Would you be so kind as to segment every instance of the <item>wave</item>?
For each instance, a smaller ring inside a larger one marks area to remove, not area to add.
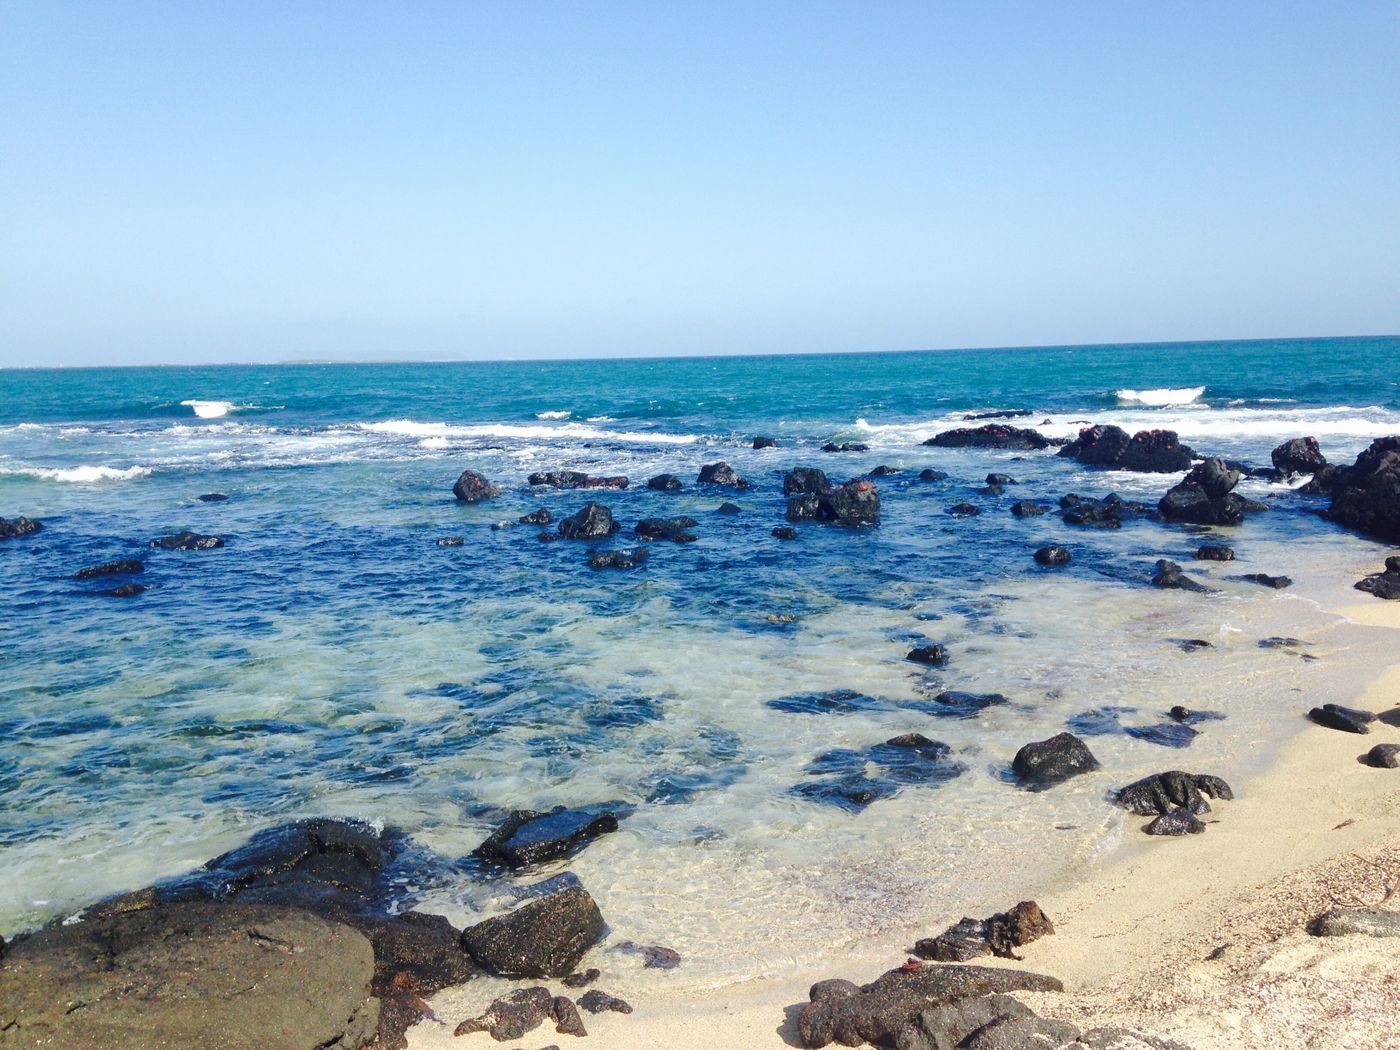
[[[152,473],[151,468],[137,465],[126,469],[84,465],[68,468],[49,468],[20,464],[0,466],[0,475],[25,476],[66,483],[88,483],[104,481],[123,481],[147,476]]]
[[[423,439],[427,438],[549,440],[575,441],[580,440],[610,441],[628,443],[668,445],[694,444],[701,440],[698,435],[621,431],[614,431],[578,423],[569,423],[559,426],[516,424],[490,424],[456,425],[439,422],[421,422],[406,418],[372,423],[358,423],[351,425],[356,429],[368,432]]]
[[[551,411],[543,411],[536,413],[536,418],[542,420],[564,420],[569,418],[573,412],[566,410],[553,410]]]
[[[1192,404],[1201,398],[1206,388],[1202,386],[1179,388],[1159,388],[1138,390],[1129,388],[1118,389],[1113,393],[1120,402],[1130,404],[1138,404],[1152,406],[1175,406]]]
[[[182,406],[191,407],[197,417],[206,419],[221,418],[240,407],[231,402],[219,400],[204,400],[192,399],[179,402]]]

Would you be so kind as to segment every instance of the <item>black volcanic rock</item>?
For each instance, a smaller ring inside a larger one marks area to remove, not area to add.
[[[43,528],[42,523],[22,516],[11,519],[0,518],[0,540],[16,538],[32,535]]]
[[[1186,575],[1178,564],[1166,559],[1160,559],[1156,564],[1152,583],[1154,587],[1165,589],[1179,589],[1202,593],[1211,593],[1213,589]]]
[[[1114,802],[1137,815],[1146,816],[1169,813],[1181,807],[1195,814],[1210,812],[1208,798],[1231,800],[1235,797],[1225,780],[1212,775],[1185,773],[1177,769],[1145,777],[1118,790],[1114,795]]]
[[[1048,739],[1024,745],[1017,753],[1012,764],[1013,773],[1025,784],[1034,788],[1052,785],[1098,768],[1099,764],[1082,740],[1069,733],[1061,733]]]
[[[799,467],[785,473],[782,493],[786,496],[808,494],[818,495],[829,490],[831,486],[826,474],[818,468],[806,467]]]
[[[1082,429],[1076,439],[1060,449],[1058,455],[1073,458],[1086,465],[1100,466],[1132,471],[1170,473],[1188,469],[1192,462],[1192,450],[1179,443],[1176,432],[1166,430],[1141,431],[1131,437],[1121,428],[1110,425],[1096,425]]]
[[[1217,544],[1206,544],[1199,547],[1194,554],[1195,560],[1205,560],[1222,562],[1235,560],[1235,551],[1229,546]]]
[[[858,478],[818,495],[818,520],[845,527],[857,527],[878,525],[880,520],[880,499],[877,486],[869,481]]]
[[[594,570],[613,569],[633,569],[644,563],[649,557],[648,548],[644,547],[606,551],[594,551],[588,558],[589,567]]]
[[[619,530],[620,526],[614,521],[610,510],[604,505],[594,502],[590,502],[574,515],[560,521],[558,530],[560,537],[568,539],[591,539],[605,537]]]
[[[670,518],[648,518],[640,520],[635,527],[635,532],[638,537],[652,539],[662,539],[677,543],[695,542],[696,537],[687,531],[698,524],[696,519],[686,516]]]
[[[1166,520],[1206,525],[1239,525],[1243,519],[1246,502],[1231,492],[1241,478],[1240,472],[1227,467],[1220,459],[1210,458],[1193,468],[1182,482],[1170,489],[1159,503],[1159,511]]]
[[[560,806],[548,811],[517,810],[512,813],[473,853],[478,856],[517,869],[573,855],[597,837],[617,830],[621,820],[631,813],[631,807],[621,803],[605,803],[573,809]]]
[[[1316,474],[1328,465],[1325,457],[1321,452],[1316,437],[1304,437],[1292,439],[1276,447],[1271,454],[1271,459],[1276,469],[1287,475]]]
[[[929,482],[945,480],[949,477],[946,472],[941,471],[931,468],[924,468],[918,475],[919,481]]]
[[[741,477],[725,462],[721,461],[715,463],[703,465],[698,476],[698,483],[729,487],[742,490],[750,487],[749,482]]]
[[[1251,573],[1231,578],[1246,582],[1250,582],[1274,589],[1283,589],[1292,585],[1293,581],[1289,576],[1273,576],[1262,573]]]
[[[1000,424],[989,424],[976,428],[960,428],[940,433],[922,443],[927,446],[957,448],[968,447],[979,447],[1026,450],[1040,450],[1050,446],[1050,442],[1037,431]]]
[[[220,548],[224,546],[224,539],[214,536],[202,535],[187,531],[165,536],[151,541],[148,546],[153,549],[177,550],[186,551],[204,550]]]
[[[464,950],[480,965],[499,976],[539,978],[567,976],[573,972],[588,950],[602,939],[606,926],[595,902],[582,886],[570,886],[524,904],[506,915],[486,920],[464,930],[460,938]]]
[[[821,451],[828,453],[864,452],[870,448],[867,444],[856,442],[829,442],[821,446]]]
[[[1013,515],[1019,517],[1032,517],[1044,515],[1048,508],[1042,504],[1036,502],[1023,500],[1012,505],[1010,510]]]
[[[517,520],[522,524],[547,525],[553,521],[551,514],[547,508],[539,508],[522,516]]]
[[[767,436],[755,436],[752,443],[752,449],[757,450],[771,448],[775,448],[779,445],[774,438]]]
[[[664,473],[648,479],[647,488],[658,491],[678,491],[684,487],[681,481],[675,474]]]
[[[500,489],[478,472],[467,470],[462,472],[454,485],[453,490],[455,496],[460,502],[473,503],[500,496]]]
[[[1330,703],[1312,709],[1308,713],[1308,719],[1321,726],[1345,732],[1360,734],[1368,734],[1370,730],[1369,724],[1378,718],[1375,714]]]
[[[1072,554],[1066,547],[1055,545],[1040,547],[1034,554],[1035,561],[1042,566],[1051,567],[1063,566],[1070,563],[1072,559]]]
[[[907,660],[928,666],[937,667],[946,666],[950,658],[946,647],[941,644],[931,644],[926,646],[917,647],[909,651],[906,656]]]
[[[1354,465],[1344,469],[1335,487],[1332,501],[1326,515],[1330,520],[1386,542],[1400,543],[1400,435],[1377,439],[1359,455]]]
[[[144,572],[144,565],[141,561],[134,559],[122,559],[83,568],[74,574],[74,579],[83,580],[115,575],[130,575]]]
[[[625,489],[629,483],[625,476],[602,477],[594,477],[578,471],[547,471],[533,473],[528,476],[527,480],[530,485],[572,489],[585,488],[602,488]]]
[[[771,531],[771,535],[775,538],[786,541],[797,540],[798,534],[796,530],[790,526],[776,526]]]

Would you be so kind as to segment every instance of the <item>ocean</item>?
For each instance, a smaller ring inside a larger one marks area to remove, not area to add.
[[[1320,519],[1321,502],[1282,483],[1247,479],[1238,491],[1269,506],[1236,529],[1202,529],[1141,520],[1107,531],[1009,514],[1012,502],[1110,493],[1154,503],[1181,476],[1092,470],[1048,451],[944,450],[919,443],[982,412],[1029,411],[1009,422],[1064,439],[1089,422],[1172,430],[1197,451],[1266,466],[1275,444],[1312,434],[1332,462],[1348,463],[1375,437],[1400,432],[1400,339],[1395,337],[807,356],[551,362],[183,367],[0,371],[0,516],[40,519],[42,532],[0,542],[0,871],[0,934],[71,914],[95,899],[188,871],[262,828],[307,815],[349,816],[400,827],[447,860],[402,901],[465,924],[511,900],[519,883],[573,870],[597,899],[617,938],[674,946],[687,961],[663,980],[708,986],[792,970],[814,956],[935,931],[963,914],[984,914],[1144,838],[1105,793],[1145,774],[1177,767],[1241,780],[1265,765],[1316,702],[1346,702],[1388,659],[1384,639],[1333,611],[1366,600],[1351,584],[1393,552]],[[632,808],[620,828],[571,859],[515,879],[484,872],[467,858],[507,810],[607,802]],[[783,472],[812,465],[843,481],[882,466],[880,526],[853,530],[805,521],[792,542],[770,535],[784,521]],[[1071,728],[1088,742],[1103,769],[1041,793],[1022,790],[1007,769],[1019,746]],[[559,519],[593,499],[610,506],[624,530],[608,541],[543,543],[518,517],[543,506]],[[650,559],[631,571],[589,569],[589,550],[638,546],[630,530],[641,517],[691,515],[695,543],[649,542]],[[949,745],[943,776],[902,776],[868,749],[910,731]],[[74,572],[116,558],[144,558],[144,594],[116,599]],[[627,490],[531,489],[526,475],[552,468],[631,478]],[[1151,588],[1152,564],[1167,556],[1219,590],[1208,596]],[[1215,714],[1183,748],[1152,732],[1176,703]],[[215,551],[148,550],[149,540],[184,529],[224,538]],[[451,486],[465,468],[501,486],[498,499],[460,505]],[[752,483],[744,492],[696,484],[699,467],[723,459]],[[854,768],[880,787],[863,807],[823,789]],[[954,714],[933,699],[946,689],[1005,696],[1007,702]],[[1073,564],[1047,573],[1029,555],[1046,542],[1070,547]],[[935,670],[904,659],[912,646],[944,644],[951,661]],[[1232,563],[1191,561],[1204,538],[1235,546]],[[1252,571],[1293,577],[1281,591],[1229,579]],[[651,491],[645,480],[666,471],[684,480],[681,492]],[[1017,479],[1000,496],[981,491],[994,471]],[[823,453],[828,441],[865,443],[865,452]],[[961,501],[982,508],[975,518],[948,514]]]

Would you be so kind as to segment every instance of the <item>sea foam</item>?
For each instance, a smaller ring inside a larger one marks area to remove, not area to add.
[[[206,419],[221,418],[236,410],[237,406],[233,402],[218,400],[205,400],[191,399],[180,402],[182,406],[191,407],[197,417]]]
[[[1174,406],[1192,404],[1201,398],[1206,388],[1202,385],[1198,387],[1138,389],[1124,388],[1115,391],[1115,396],[1119,401],[1130,404],[1138,404],[1152,406]]]
[[[69,483],[85,483],[130,480],[151,475],[151,468],[139,465],[124,469],[102,466],[84,465],[68,468],[50,468],[19,464],[0,466],[0,475],[37,477],[41,479]]]

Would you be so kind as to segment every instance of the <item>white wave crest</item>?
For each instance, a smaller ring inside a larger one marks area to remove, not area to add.
[[[562,441],[595,440],[629,443],[667,445],[694,444],[700,440],[699,436],[610,430],[578,423],[570,423],[559,426],[516,424],[491,424],[455,425],[439,422],[423,422],[407,419],[398,419],[372,423],[358,423],[353,425],[356,429],[377,433],[422,439],[426,438],[548,440]]]
[[[180,405],[193,408],[196,417],[207,419],[222,418],[239,407],[232,402],[219,400],[202,400],[193,399],[181,401]]]
[[[1127,388],[1115,390],[1115,395],[1120,402],[1153,406],[1173,406],[1190,404],[1199,400],[1207,388],[1203,386],[1182,388],[1160,388],[1139,390]]]
[[[553,410],[551,411],[543,411],[536,413],[536,418],[542,420],[564,420],[569,418],[573,412],[566,410]]]
[[[147,476],[152,473],[151,468],[139,465],[124,469],[101,466],[82,465],[70,468],[51,468],[20,464],[0,465],[0,474],[14,476],[28,476],[53,481],[71,483],[88,483],[104,481],[123,481]]]

